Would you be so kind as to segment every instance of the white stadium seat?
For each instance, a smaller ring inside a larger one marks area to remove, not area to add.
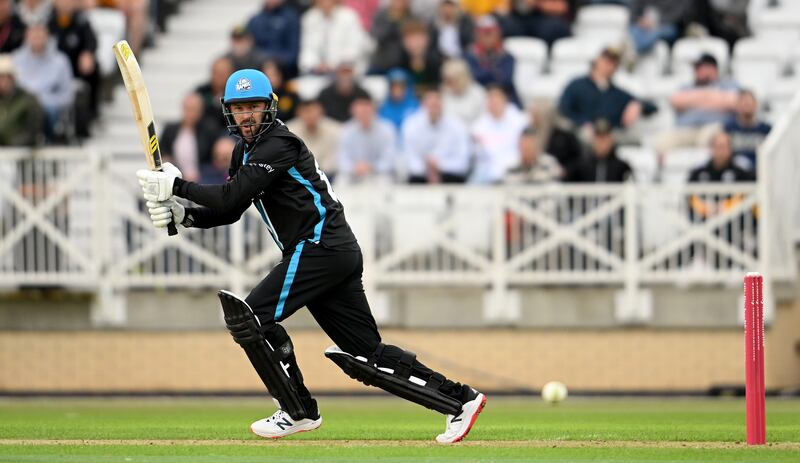
[[[590,64],[606,46],[613,45],[602,40],[598,40],[576,37],[571,37],[558,40],[554,43],[552,50],[552,57],[550,65],[550,70],[552,74],[577,76],[588,73],[590,69]]]
[[[690,81],[693,73],[693,64],[703,53],[708,53],[714,56],[717,60],[721,76],[727,73],[729,58],[729,48],[727,42],[720,38],[714,37],[706,37],[704,38],[683,38],[678,40],[673,47],[672,67],[672,71],[674,75],[683,77]]]
[[[749,23],[754,35],[759,38],[769,38],[780,44],[794,43],[800,39],[800,3],[795,0],[782,2],[780,8],[764,8],[751,17]]]
[[[790,105],[792,100],[800,90],[800,75],[796,75],[791,78],[785,79],[779,79],[770,86],[767,92],[766,98],[769,108],[768,119],[774,123],[781,115],[785,114]]]
[[[760,38],[743,38],[736,42],[732,59],[732,74],[735,80],[744,87],[752,88],[759,97],[763,97],[770,85],[778,79],[784,71],[786,59],[786,47],[779,46],[772,40]]]
[[[388,83],[386,77],[382,76],[366,76],[361,79],[359,83],[370,95],[377,105],[379,105],[384,101],[388,94]]]
[[[603,40],[620,41],[624,39],[627,33],[630,13],[628,8],[620,5],[590,5],[579,8],[573,30],[575,35],[581,37],[588,37],[595,40],[599,39]]]
[[[670,52],[668,44],[664,41],[659,41],[649,53],[638,57],[635,69],[637,75],[647,79],[657,79],[664,75],[669,64],[670,56]]]
[[[619,158],[627,162],[633,170],[634,174],[634,178],[637,183],[649,184],[653,182],[658,166],[656,151],[650,148],[634,146],[618,146],[617,151]]]
[[[689,175],[692,170],[708,162],[710,155],[709,150],[704,148],[680,148],[668,151],[664,157],[662,172],[662,181],[667,184],[684,184],[688,179]]]
[[[526,89],[530,88],[539,78],[542,75],[544,67],[547,61],[547,47],[545,42],[537,38],[519,37],[512,37],[504,40],[504,49],[515,58],[514,77],[514,84],[523,100],[526,100]]]
[[[106,76],[118,72],[118,69],[112,48],[115,43],[125,38],[126,28],[126,20],[124,14],[117,10],[104,8],[93,8],[87,11],[87,17],[91,25],[97,36],[97,62],[101,75]]]
[[[322,90],[329,85],[331,79],[325,76],[307,75],[294,79],[297,95],[304,100],[308,100],[317,98]]]

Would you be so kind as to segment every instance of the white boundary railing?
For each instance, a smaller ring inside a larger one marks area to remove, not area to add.
[[[553,185],[538,187],[353,187],[336,189],[365,254],[365,284],[379,320],[385,320],[389,313],[380,292],[387,288],[409,286],[474,286],[487,288],[484,311],[486,322],[512,322],[520,315],[514,294],[520,288],[545,285],[610,285],[621,288],[616,304],[619,321],[647,322],[650,312],[646,286],[660,284],[738,284],[746,271],[766,271],[765,258],[792,248],[782,233],[764,233],[765,224],[781,224],[773,216],[792,202],[784,201],[764,210],[760,204],[756,184],[625,185]],[[154,230],[146,216],[133,172],[139,165],[89,149],[57,149],[39,151],[4,150],[0,159],[0,288],[10,289],[27,286],[56,286],[92,291],[98,295],[94,319],[99,324],[124,324],[126,318],[124,298],[126,291],[139,288],[228,288],[244,294],[281,258],[253,209],[237,224],[212,230],[181,229],[178,237],[168,237],[163,230]]]

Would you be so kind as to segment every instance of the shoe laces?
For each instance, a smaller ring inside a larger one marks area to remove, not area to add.
[[[267,422],[276,421],[278,421],[284,418],[284,416],[288,416],[285,411],[278,409],[273,415],[266,419]]]

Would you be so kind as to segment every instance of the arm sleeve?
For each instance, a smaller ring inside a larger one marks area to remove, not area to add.
[[[213,224],[232,223],[247,209],[254,198],[260,194],[277,178],[294,165],[298,155],[297,147],[290,140],[279,138],[259,147],[262,152],[256,152],[246,165],[242,166],[229,182],[222,185],[203,185],[176,178],[173,187],[173,194],[190,200],[202,206],[208,210],[192,209],[198,215],[195,219],[195,226],[201,227],[202,224]],[[196,221],[201,216],[201,224]]]
[[[577,81],[573,81],[565,89],[559,101],[558,106],[559,113],[563,116],[571,120],[575,125],[579,126],[588,121],[586,117],[578,112],[575,107],[575,99],[578,89],[578,85]]]

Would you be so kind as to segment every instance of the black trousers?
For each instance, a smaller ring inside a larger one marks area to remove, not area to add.
[[[340,349],[353,355],[369,358],[382,340],[367,301],[362,283],[363,257],[360,251],[337,251],[326,249],[320,245],[306,241],[299,244],[291,255],[284,258],[250,293],[246,301],[258,318],[263,327],[282,321],[303,307],[307,307],[318,324]],[[439,389],[442,393],[462,401],[469,396],[469,387],[446,379]],[[403,351],[400,347],[387,345],[383,352],[379,366],[393,368]],[[435,372],[416,360],[411,374],[426,381]],[[301,395],[311,396],[301,383]]]

